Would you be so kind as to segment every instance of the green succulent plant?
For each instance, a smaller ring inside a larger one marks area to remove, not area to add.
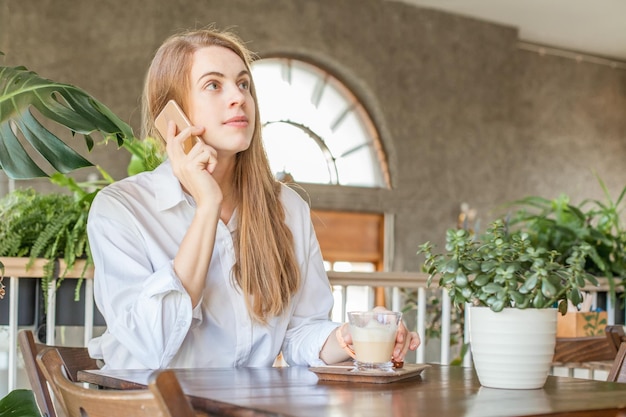
[[[431,243],[427,242],[420,246],[418,253],[425,256],[423,270],[429,274],[428,286],[435,276],[439,277],[439,286],[447,290],[453,303],[461,308],[467,303],[488,307],[497,313],[506,307],[525,308],[546,308],[557,306],[561,313],[566,314],[568,300],[577,306],[582,300],[581,289],[588,284],[597,285],[597,278],[585,271],[585,261],[591,250],[590,246],[584,242],[573,248],[571,253],[564,261],[559,261],[559,253],[555,251],[533,245],[527,232],[519,230],[511,230],[503,219],[498,219],[491,224],[484,235],[478,238],[464,229],[449,229],[446,234],[445,253],[434,253]]]

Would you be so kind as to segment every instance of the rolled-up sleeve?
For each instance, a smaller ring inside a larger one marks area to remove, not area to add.
[[[100,341],[113,349],[103,349],[101,354],[106,363],[138,363],[147,368],[154,369],[166,367],[176,354],[184,340],[194,317],[199,320],[199,312],[192,311],[191,300],[173,269],[172,257],[165,255],[159,258],[147,254],[155,248],[150,248],[146,234],[146,228],[136,216],[129,213],[129,206],[120,202],[119,196],[113,196],[103,189],[93,202],[88,221],[88,232],[91,250],[95,265],[95,292],[97,305],[107,322],[107,331]],[[112,358],[116,355],[127,356],[131,354],[133,359]],[[155,259],[163,262],[155,265]],[[117,349],[115,341],[121,345]]]

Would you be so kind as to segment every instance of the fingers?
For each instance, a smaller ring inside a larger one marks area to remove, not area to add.
[[[166,148],[167,151],[169,155],[170,153],[175,152],[176,146],[176,135],[177,129],[176,125],[174,121],[169,121],[167,127]]]
[[[403,362],[406,354],[409,350],[416,350],[420,343],[419,335],[415,332],[409,332],[402,323],[399,328],[396,340],[396,344],[394,348],[393,357],[394,361],[399,362]]]
[[[400,333],[398,339],[398,343],[404,343],[405,349],[404,354],[408,350],[416,350],[420,343],[419,335],[415,332],[409,332],[404,323],[400,323]]]
[[[218,162],[217,155],[217,151],[216,153],[215,149],[211,148],[210,154],[209,157],[207,164],[207,168],[206,168],[209,173],[213,173]]]
[[[393,356],[394,360],[399,362],[403,362],[406,355],[409,349],[415,350],[419,344],[419,336],[414,332],[410,332],[407,342],[402,342],[396,343],[394,350]]]
[[[342,338],[345,342],[346,344],[351,345],[353,344],[352,336],[350,332],[350,328],[348,323],[345,323],[341,325],[340,330]]]
[[[394,362],[399,364],[399,368],[404,361],[406,353],[410,350],[416,350],[421,343],[419,335],[415,332],[409,332],[402,320],[398,326],[398,330],[396,334],[396,341],[393,352],[392,358]],[[377,306],[372,310],[382,312],[389,311],[385,307]]]
[[[355,360],[356,356],[354,350],[352,346],[352,340],[347,323],[344,324],[337,328],[335,332],[336,336],[338,342],[340,347],[351,357]]]
[[[206,144],[201,140],[194,141],[193,146],[185,153],[185,143],[191,136],[200,136],[203,132],[205,128],[191,127],[184,128],[180,133],[176,134],[176,124],[171,120],[168,125],[166,148],[169,156],[172,161],[182,161],[187,154],[187,160],[191,160],[200,165],[210,173],[213,173],[218,163],[217,152],[214,148]]]
[[[193,127],[188,127],[177,133],[177,127],[174,121],[169,121],[168,126],[166,142],[166,146],[168,153],[172,156],[179,157],[185,153],[185,142],[189,140],[193,136],[199,137],[204,132],[204,128],[192,126]],[[199,141],[193,141],[193,147],[195,147]]]
[[[202,165],[211,173],[213,172],[218,162],[218,158],[217,151],[212,147],[203,143],[197,144],[189,151],[188,155],[193,161]]]
[[[419,335],[415,332],[411,332],[409,333],[410,337],[407,343],[408,349],[412,350],[416,350],[419,346],[421,342],[420,339]]]
[[[399,325],[396,337],[396,344],[394,348],[394,352],[393,354],[394,358],[399,359],[403,359],[406,353],[406,349],[408,349],[408,345],[406,343],[406,336],[408,332],[407,328],[401,320]]]

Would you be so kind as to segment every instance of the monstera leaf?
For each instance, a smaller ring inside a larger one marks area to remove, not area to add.
[[[92,164],[41,124],[38,118],[49,119],[69,129],[73,137],[76,133],[82,135],[89,151],[94,145],[92,134],[97,132],[107,139],[115,139],[119,147],[134,140],[132,128],[116,116],[111,110],[84,91],[74,86],[55,82],[41,77],[23,67],[0,67],[0,166],[10,178],[21,179],[49,176],[44,169],[34,161],[23,146],[27,144],[43,157],[57,172],[66,173]]]
[[[40,413],[32,390],[18,389],[10,392],[0,400],[0,417],[41,417],[41,413]]]

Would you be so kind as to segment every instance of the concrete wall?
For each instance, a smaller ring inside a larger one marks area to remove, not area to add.
[[[377,126],[390,164],[392,190],[306,186],[314,207],[388,212],[395,216],[393,270],[418,270],[417,246],[428,239],[441,244],[446,228],[455,226],[460,204],[464,201],[477,210],[483,226],[497,214],[500,204],[531,194],[552,198],[566,192],[576,202],[586,197],[603,198],[592,172],[596,171],[616,198],[626,181],[626,70],[519,50],[516,29],[386,0],[163,0],[148,2],[113,0],[82,2],[70,0],[0,0],[0,50],[7,54],[0,62],[5,65],[24,65],[50,79],[76,84],[98,98],[139,131],[139,102],[144,74],[152,55],[164,38],[177,30],[214,23],[221,28],[232,27],[261,57],[286,52],[323,66],[350,87],[364,103]],[[90,157],[119,179],[124,176],[128,156],[111,145],[97,148]],[[45,181],[28,183],[45,188]],[[89,169],[75,174],[85,177]]]

